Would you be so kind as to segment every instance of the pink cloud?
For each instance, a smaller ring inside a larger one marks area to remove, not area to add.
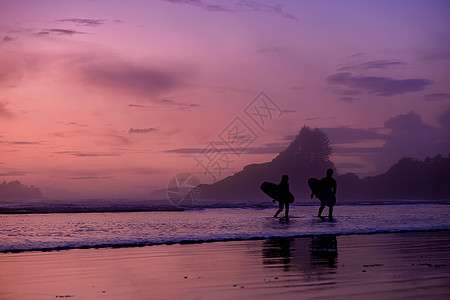
[[[183,85],[184,71],[178,70],[172,70],[135,64],[129,62],[112,60],[99,63],[91,62],[81,66],[80,71],[84,79],[85,83],[107,90],[117,90],[129,93],[148,96],[152,96],[167,92]]]
[[[55,154],[65,154],[77,157],[103,157],[120,156],[120,153],[116,152],[102,152],[104,153],[98,152],[90,152],[72,151],[57,151],[59,152],[55,152]]]
[[[4,102],[0,102],[0,118],[9,118],[13,116],[13,115],[12,111],[7,108],[8,103]]]
[[[155,128],[150,128],[138,129],[130,128],[129,131],[129,133],[142,134],[149,133],[157,131],[157,129]]]
[[[62,19],[55,21],[57,22],[68,23],[72,23],[77,25],[88,26],[94,27],[102,25],[106,22],[105,21],[104,19],[92,19],[74,18],[70,18],[68,19]]]
[[[433,82],[428,79],[394,79],[387,77],[363,76],[355,76],[350,73],[344,72],[346,73],[337,73],[327,77],[327,82],[331,84],[345,86],[349,88],[367,92],[370,94],[374,94],[378,96],[390,96],[423,90],[426,86],[431,84]]]
[[[77,34],[85,34],[85,32],[75,31],[77,30],[61,29],[58,28],[54,29],[45,29],[38,32],[36,34],[40,36],[51,35],[51,34],[58,35],[69,35],[69,36]]]

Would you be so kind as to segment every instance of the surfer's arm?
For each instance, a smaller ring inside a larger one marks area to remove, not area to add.
[[[332,185],[332,191],[334,195],[336,194],[337,186],[336,181],[334,181]]]

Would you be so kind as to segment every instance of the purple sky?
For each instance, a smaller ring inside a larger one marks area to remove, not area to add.
[[[164,188],[174,175],[185,172],[194,173],[205,183],[215,180],[195,159],[209,154],[211,169],[220,157],[204,151],[217,149],[228,150],[228,162],[214,177],[219,180],[248,164],[269,161],[286,146],[304,125],[323,129],[330,137],[334,151],[332,158],[340,173],[354,172],[361,176],[381,173],[403,156],[411,156],[420,159],[438,154],[449,155],[450,145],[450,1],[209,1],[205,0],[139,1],[16,1],[0,1],[0,180],[16,180],[41,187],[46,197],[144,197],[154,189]],[[266,117],[262,119],[253,114],[256,106]],[[230,140],[230,133],[246,131]]]

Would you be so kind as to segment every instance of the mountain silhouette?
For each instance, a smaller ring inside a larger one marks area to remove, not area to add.
[[[441,155],[437,155],[433,158],[427,158],[423,161],[407,157],[401,159],[395,164],[385,173],[376,176],[366,177],[361,179],[356,175],[352,173],[345,174],[338,177],[339,184],[338,197],[345,199],[450,199],[450,154],[446,159]]]
[[[213,200],[242,200],[249,201],[260,200],[264,197],[259,188],[263,181],[268,181],[278,183],[284,173],[290,176],[291,190],[294,195],[300,195],[307,194],[309,190],[307,183],[308,177],[323,177],[328,168],[334,169],[334,165],[329,159],[332,150],[327,135],[318,129],[311,129],[305,126],[300,131],[296,137],[287,148],[277,156],[270,162],[245,166],[242,171],[209,185],[201,185],[202,191],[202,198]]]
[[[322,178],[328,168],[336,170],[335,166],[329,159],[332,149],[328,136],[319,129],[312,129],[304,126],[290,145],[270,162],[245,166],[242,171],[210,185],[202,184],[202,197],[206,200],[224,200],[231,202],[262,202],[269,199],[258,189],[262,182],[267,181],[278,183],[284,173],[289,175],[291,192],[300,200],[308,199],[310,191],[306,181],[311,177]],[[427,158],[423,161],[410,158],[402,158],[385,173],[380,175],[360,178],[355,173],[349,173],[335,176],[338,183],[337,194],[338,202],[367,199],[374,200],[397,199],[450,199],[450,156],[445,158],[439,155],[433,158]]]

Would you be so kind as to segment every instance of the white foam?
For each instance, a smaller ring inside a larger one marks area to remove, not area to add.
[[[336,235],[426,230],[450,230],[450,205],[440,204],[413,204],[409,205],[369,205],[339,206],[335,208],[335,216],[333,220],[316,218],[317,207],[309,206],[291,208],[291,216],[296,216],[287,223],[271,217],[277,208],[265,209],[237,208],[204,209],[180,212],[97,213],[57,214],[2,215],[0,219],[0,251],[41,250],[112,246],[130,246],[160,244],[165,243],[196,242],[281,237],[304,236],[330,234]],[[325,209],[324,216],[328,213]]]

